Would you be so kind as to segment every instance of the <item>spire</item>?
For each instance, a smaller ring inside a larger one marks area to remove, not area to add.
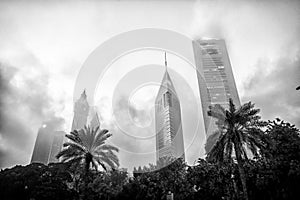
[[[166,51],[165,53],[165,67],[167,71],[167,60]]]
[[[177,95],[175,89],[175,88],[173,84],[167,68],[167,56],[165,51],[165,70],[166,68],[164,75],[162,79],[160,88],[157,95],[157,99],[161,98],[162,95],[167,91],[168,91],[174,94],[175,95]]]
[[[85,88],[81,95],[81,99],[82,98],[86,99],[87,97],[86,93],[86,89]]]

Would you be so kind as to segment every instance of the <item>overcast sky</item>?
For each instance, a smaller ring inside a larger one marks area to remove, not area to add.
[[[83,63],[94,49],[113,36],[129,31],[144,28],[159,28],[175,31],[193,39],[205,37],[225,39],[238,90],[242,103],[253,101],[260,110],[264,120],[279,117],[300,127],[300,92],[294,89],[300,84],[299,38],[300,32],[300,4],[296,1],[264,1],[260,2],[232,1],[122,1],[105,1],[100,3],[95,1],[56,1],[44,3],[40,1],[0,1],[0,88],[1,92],[0,107],[0,167],[4,168],[19,164],[25,165],[29,163],[38,129],[43,121],[52,120],[62,125],[61,129],[69,132],[73,114],[73,90],[77,75]],[[163,75],[163,52],[150,50],[130,53],[116,61],[107,72],[95,96],[95,100],[102,119],[102,125],[113,133],[112,143],[121,149],[119,155],[122,166],[130,169],[134,166],[145,165],[155,161],[155,145],[153,123],[153,105],[159,82]],[[204,155],[205,136],[203,132],[202,111],[198,109],[200,101],[195,74],[187,63],[174,55],[167,55],[171,75],[181,102],[184,134],[187,161],[190,165],[199,157]],[[142,77],[148,77],[155,84],[141,85],[138,79]],[[184,70],[178,70],[180,66],[186,66]]]

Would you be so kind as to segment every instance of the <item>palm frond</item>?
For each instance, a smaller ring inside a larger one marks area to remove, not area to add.
[[[70,148],[68,147],[76,149],[79,151],[85,152],[87,150],[80,144],[71,142],[67,142],[63,144],[63,148],[64,147]]]
[[[60,159],[59,158],[63,156],[63,157],[66,156],[67,156],[80,153],[81,152],[76,149],[70,148],[66,148],[64,149],[57,154],[56,157],[56,158]]]
[[[225,116],[225,111],[223,107],[218,104],[217,104],[213,106],[208,107],[210,108],[208,112],[208,116],[210,116],[217,119],[218,120],[224,121],[226,117]]]
[[[111,161],[108,157],[98,156],[100,157],[95,158],[101,160],[101,162],[105,164],[112,169],[114,169],[118,167],[118,165],[116,165],[113,161],[112,163],[112,159]]]
[[[79,136],[82,142],[83,147],[84,145],[89,151],[91,147],[90,144],[90,142],[89,141],[91,136],[90,134],[90,130],[89,132],[88,127],[85,126],[83,130],[82,128],[79,132]]]
[[[96,147],[100,146],[100,145],[104,144],[107,139],[113,135],[109,133],[108,132],[107,130],[103,130],[99,133],[102,135],[96,138],[94,143],[93,146]],[[97,137],[99,135],[98,133]]]
[[[81,144],[81,140],[79,136],[79,132],[76,130],[73,131],[69,133],[71,134],[67,134],[66,137],[75,143],[77,143]]]
[[[107,152],[101,151],[103,152],[99,152],[98,155],[102,158],[106,158],[110,160],[112,162],[118,166],[119,166],[119,161],[116,155],[111,151],[105,151]]]
[[[78,165],[83,161],[83,157],[81,156],[75,156],[73,157],[65,158],[62,160],[68,164],[71,164]]]
[[[98,146],[95,150],[96,150],[97,153],[97,151],[110,150],[118,152],[120,150],[118,148],[111,145],[105,144],[106,145],[102,145]]]

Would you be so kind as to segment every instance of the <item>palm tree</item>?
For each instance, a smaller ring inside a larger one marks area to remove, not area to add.
[[[108,138],[112,136],[106,129],[100,129],[99,126],[94,129],[85,126],[82,130],[75,130],[65,136],[69,139],[69,142],[64,143],[64,149],[57,154],[57,159],[62,158],[62,162],[71,164],[77,166],[84,165],[85,169],[85,173],[87,174],[89,170],[91,165],[97,170],[100,165],[105,171],[109,167],[113,169],[119,166],[119,162],[117,157],[114,152],[118,152],[118,148],[112,146],[105,143]]]
[[[218,127],[218,131],[219,137],[216,143],[208,154],[206,158],[210,161],[219,162],[231,162],[235,158],[237,162],[239,172],[243,190],[244,199],[248,200],[248,195],[247,190],[245,173],[243,167],[243,162],[248,159],[246,148],[251,151],[254,156],[259,156],[259,149],[262,149],[266,147],[266,141],[262,132],[261,128],[266,125],[265,122],[260,121],[260,116],[256,115],[259,113],[259,109],[254,109],[254,105],[250,102],[243,105],[237,110],[233,102],[231,98],[229,101],[229,110],[225,110],[222,106],[218,105],[210,106],[209,108],[208,115],[217,119],[216,123]]]

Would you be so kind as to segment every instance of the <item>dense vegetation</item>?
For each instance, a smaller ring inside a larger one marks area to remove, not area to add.
[[[85,130],[84,135],[92,135],[94,139],[89,139],[85,144],[80,139],[79,132],[68,135],[79,145],[68,144],[64,145],[74,149],[58,155],[67,157],[66,162],[46,165],[40,164],[32,164],[25,166],[17,166],[0,171],[0,189],[1,199],[88,199],[141,199],[145,200],[160,199],[166,199],[168,193],[172,192],[175,199],[199,199],[203,200],[226,199],[296,199],[300,194],[299,186],[300,182],[300,132],[295,126],[278,119],[266,122],[261,122],[257,111],[252,103],[245,104],[236,110],[231,101],[228,111],[220,107],[211,107],[209,113],[212,117],[216,117],[219,128],[217,137],[216,144],[205,159],[199,159],[195,166],[189,166],[180,159],[174,160],[162,160],[158,164],[135,168],[132,176],[127,173],[116,169],[118,162],[114,156],[109,156],[113,165],[104,165],[103,152],[117,151],[115,147],[105,146],[105,140],[109,137],[107,131],[99,130]],[[98,165],[94,165],[89,153],[95,158],[101,158]],[[98,171],[98,166],[102,166],[101,162],[106,170]],[[102,140],[100,147],[96,141]]]

